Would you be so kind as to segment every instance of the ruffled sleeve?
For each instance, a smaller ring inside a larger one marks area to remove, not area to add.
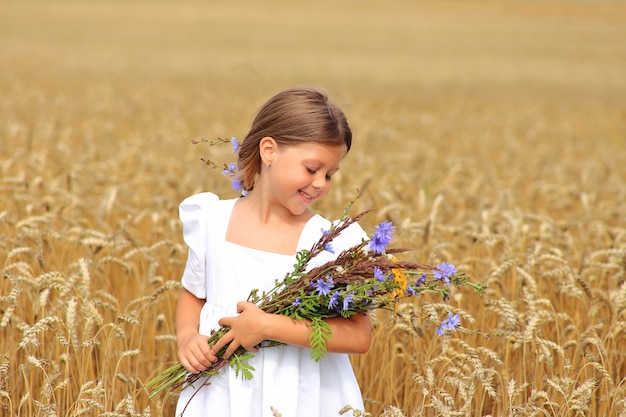
[[[307,270],[320,266],[327,262],[334,260],[341,252],[361,243],[365,240],[369,240],[368,236],[361,226],[357,223],[353,223],[341,232],[338,236],[334,238],[331,244],[333,252],[324,251],[320,253],[312,259],[310,261],[307,267]],[[302,241],[303,245],[298,249],[308,249],[321,238],[322,230],[329,230],[331,226],[331,222],[320,216],[316,216],[315,220],[307,229],[307,238]]]
[[[179,205],[179,216],[183,226],[183,237],[185,242],[188,247],[188,256],[184,272],[182,278],[182,284],[184,288],[200,299],[206,299],[207,294],[206,283],[206,255],[209,235],[208,220],[210,213],[210,206],[219,200],[218,196],[212,193],[207,192],[194,195],[187,198]]]

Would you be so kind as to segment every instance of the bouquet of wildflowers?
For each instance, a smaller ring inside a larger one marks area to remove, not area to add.
[[[324,250],[334,253],[332,242],[342,231],[362,218],[367,212],[353,216],[349,215],[354,199],[345,210],[341,219],[332,225],[309,250],[302,250],[297,253],[294,268],[269,291],[259,294],[257,289],[251,292],[248,299],[265,312],[283,315],[298,320],[307,320],[311,329],[310,342],[310,353],[312,360],[320,361],[326,353],[326,342],[331,338],[331,329],[324,319],[335,317],[349,318],[357,314],[376,309],[396,310],[397,303],[402,299],[418,295],[425,291],[436,291],[446,300],[452,287],[468,285],[481,294],[485,290],[482,285],[471,282],[464,274],[458,273],[453,265],[443,262],[435,266],[410,262],[399,261],[394,255],[406,249],[389,248],[395,229],[391,222],[385,221],[376,226],[372,237],[340,253],[334,260],[312,269],[308,269],[309,261]],[[201,378],[215,376],[227,362],[245,379],[252,379],[254,368],[246,361],[254,356],[241,346],[227,361],[223,358],[226,346],[217,353],[219,359],[203,372],[189,375],[181,363],[177,363],[146,384],[147,389],[152,389],[151,398],[166,389],[179,387],[187,383],[192,383]],[[459,316],[451,313],[440,324],[436,331],[440,336],[447,330],[455,331],[460,325]],[[208,343],[213,346],[230,328],[223,325],[210,336]],[[234,174],[233,169],[226,165],[225,173]],[[219,139],[221,144],[227,140]]]

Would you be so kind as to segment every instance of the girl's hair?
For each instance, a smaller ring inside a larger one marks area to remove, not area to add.
[[[344,145],[350,150],[352,139],[352,133],[345,115],[339,108],[329,101],[327,95],[323,92],[313,88],[292,88],[283,91],[270,98],[260,109],[253,122],[249,132],[240,145],[237,162],[242,189],[249,192],[253,187],[261,168],[261,160],[259,150],[259,144],[262,138],[271,137],[280,145],[294,145],[312,142],[329,146],[339,146]]]

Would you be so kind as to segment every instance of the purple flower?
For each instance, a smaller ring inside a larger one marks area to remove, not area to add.
[[[235,171],[236,165],[234,162],[229,164],[228,165],[226,169],[222,171],[222,175],[227,176],[235,174]]]
[[[331,253],[331,254],[335,254],[334,248],[330,242],[327,242],[324,246],[324,250],[325,250]]]
[[[368,245],[368,249],[372,251],[377,254],[381,254],[384,253],[385,247],[392,241],[395,228],[390,221],[384,221],[375,227],[374,233]]]
[[[374,273],[373,271],[374,276],[379,282],[383,282],[385,281],[385,277],[381,269],[377,266],[374,267]]]
[[[427,277],[425,273],[422,273],[416,282],[416,286],[418,286],[425,285],[427,281]]]
[[[353,301],[354,292],[350,292],[350,293],[344,296],[343,303],[343,309],[344,311],[348,309],[349,308],[349,304]]]
[[[302,298],[300,297],[299,297],[291,304],[296,307],[300,306],[302,302]]]
[[[460,318],[457,313],[453,315],[450,311],[447,317],[436,330],[436,334],[440,336],[444,334],[445,330],[456,331],[456,329],[460,324]]]
[[[233,153],[237,153],[239,149],[240,145],[236,138],[235,137],[231,137],[231,142],[233,149]]]
[[[234,177],[231,181],[231,183],[232,189],[238,192],[241,192],[243,188],[242,187],[241,181],[238,177]]]
[[[436,269],[433,272],[434,279],[441,279],[445,280],[446,284],[450,286],[450,277],[456,274],[457,271],[453,265],[445,262],[436,265]]]
[[[323,280],[325,279],[320,279],[315,282],[312,282],[311,285],[314,286],[318,295],[328,295],[330,291],[334,286],[334,282],[330,276],[325,277],[329,280],[327,281]]]
[[[329,309],[334,309],[337,307],[340,296],[339,292],[336,291],[331,295],[328,306]]]
[[[406,290],[405,291],[405,295],[410,296],[411,296],[415,295],[415,291],[412,286],[407,286]]]

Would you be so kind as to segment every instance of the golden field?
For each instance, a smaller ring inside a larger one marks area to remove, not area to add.
[[[618,1],[424,1],[183,1],[0,1],[0,416],[172,416],[176,397],[162,395],[150,401],[144,384],[176,360],[173,313],[186,253],[176,209],[182,198],[205,189],[232,197],[229,184],[199,161],[201,155],[228,162],[230,151],[189,144],[198,137],[244,136],[257,108],[273,93],[294,85],[322,86],[347,113],[355,134],[355,144],[333,181],[333,191],[315,208],[326,217],[337,217],[358,187],[364,192],[355,210],[376,209],[361,222],[368,232],[381,220],[392,220],[397,228],[395,246],[415,248],[404,256],[420,262],[450,262],[488,288],[484,297],[458,290],[447,303],[427,296],[401,306],[404,315],[374,314],[375,338],[369,353],[352,358],[371,416],[626,416],[626,3]],[[461,316],[463,325],[484,334],[457,332],[438,338],[429,319],[443,317],[448,308]]]

